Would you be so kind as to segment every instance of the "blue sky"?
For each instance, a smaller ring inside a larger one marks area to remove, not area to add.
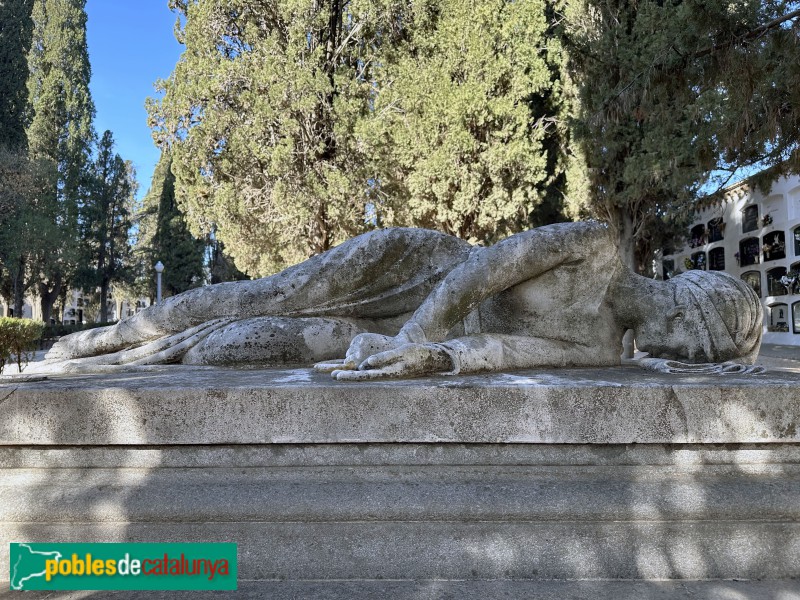
[[[146,97],[155,95],[153,84],[157,79],[169,76],[182,51],[173,34],[176,15],[167,8],[167,0],[87,0],[86,7],[88,18],[87,39],[92,72],[90,88],[96,107],[95,127],[99,137],[107,128],[113,132],[118,151],[122,158],[133,162],[137,170],[137,178],[140,185],[138,197],[143,197],[149,187],[152,174],[160,153],[152,142],[144,105]]]

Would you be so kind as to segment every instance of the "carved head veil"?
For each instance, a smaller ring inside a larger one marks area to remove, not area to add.
[[[710,361],[717,362],[731,361],[752,364],[756,358],[761,344],[763,312],[759,298],[746,282],[727,273],[715,271],[692,270],[682,274],[672,281],[686,296],[693,299],[703,326],[697,328],[706,355]]]
[[[677,301],[687,304],[687,316],[692,322],[693,334],[702,346],[707,363],[702,365],[691,365],[675,361],[666,361],[659,359],[645,359],[648,363],[641,365],[655,370],[673,372],[763,372],[761,367],[743,367],[755,363],[761,343],[763,313],[759,297],[746,282],[727,273],[716,271],[691,270],[671,279],[670,283],[675,286]]]

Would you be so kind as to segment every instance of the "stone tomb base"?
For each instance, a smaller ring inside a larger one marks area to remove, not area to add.
[[[162,367],[116,376],[61,376],[38,382],[4,382],[0,387],[0,580],[9,574],[8,542],[147,541],[236,541],[242,590],[294,589],[300,597],[378,597],[397,589],[387,597],[446,598],[435,590],[463,589],[451,597],[490,597],[493,588],[504,597],[529,597],[521,590],[549,589],[560,580],[578,581],[580,589],[611,589],[613,581],[592,588],[590,580],[631,580],[628,590],[614,588],[613,597],[645,597],[642,584],[680,598],[667,580],[726,580],[766,580],[786,598],[800,597],[793,579],[800,576],[800,377],[783,372],[754,376],[667,376],[628,367],[604,370],[529,371],[510,374],[377,383],[340,383],[308,370],[247,370]]]

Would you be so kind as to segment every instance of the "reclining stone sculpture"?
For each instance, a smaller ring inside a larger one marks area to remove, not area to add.
[[[608,227],[595,221],[551,225],[516,234],[490,247],[474,247],[455,237],[423,229],[395,228],[371,231],[275,275],[256,280],[211,285],[181,293],[109,327],[74,333],[57,342],[37,371],[83,372],[106,371],[130,366],[175,363],[207,365],[250,365],[267,366],[313,364],[342,380],[498,371],[537,367],[588,367],[619,365],[624,330],[633,328],[638,348],[654,357],[686,364],[723,363],[723,370],[738,369],[737,364],[752,364],[757,356],[762,332],[762,311],[758,297],[744,281],[722,272],[691,271],[664,282],[636,275],[622,265],[614,237]],[[650,366],[668,368],[675,363],[651,362]]]

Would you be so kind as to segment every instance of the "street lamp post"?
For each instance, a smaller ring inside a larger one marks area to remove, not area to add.
[[[156,303],[161,303],[162,297],[162,273],[164,270],[164,266],[159,260],[154,267],[157,274],[157,288]]]

